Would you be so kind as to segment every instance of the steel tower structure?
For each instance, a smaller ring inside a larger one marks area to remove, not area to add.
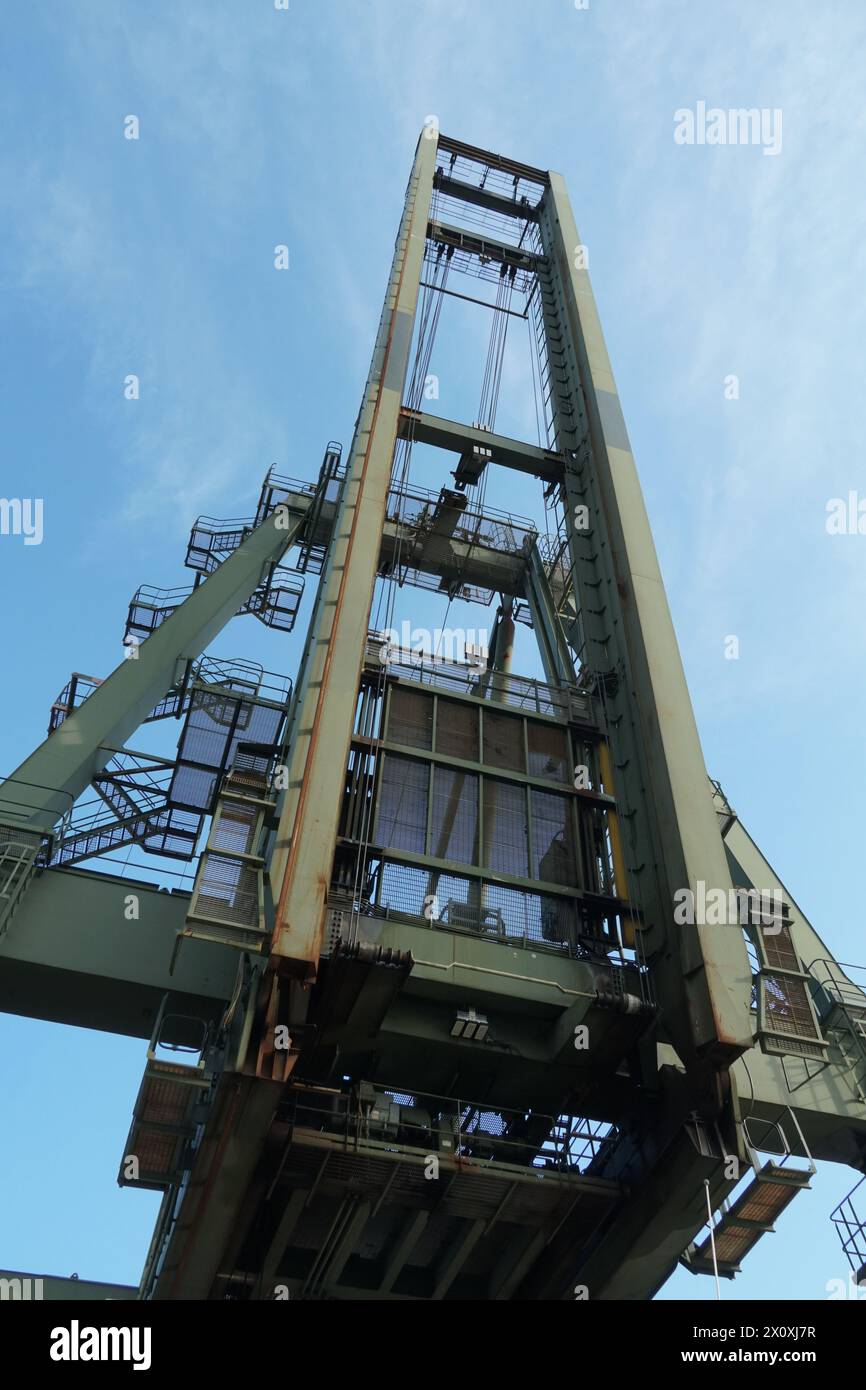
[[[719,1273],[731,1275],[824,1159],[866,1169],[866,999],[853,968],[839,966],[760,853],[706,769],[638,478],[563,178],[461,143],[426,127],[417,146],[367,383],[348,456],[329,444],[315,483],[267,474],[254,518],[195,522],[187,556],[195,584],[182,590],[139,589],[128,609],[126,659],[103,681],[76,673],[52,708],[49,736],[0,787],[0,1007],[17,1014],[151,1038],[147,1063],[118,1180],[164,1194],[138,1296],[148,1299],[649,1299],[681,1260],[695,1273],[712,1273],[708,1201]],[[440,306],[451,295],[483,303],[494,316],[479,420],[464,424],[427,412],[424,388]],[[489,652],[463,659],[406,651],[386,632],[395,590],[408,584],[454,599],[499,603]],[[305,576],[318,585],[301,663],[293,683],[248,661],[217,661],[206,648],[237,613],[251,613],[279,633],[293,627]],[[536,355],[540,443],[502,436],[494,427],[506,323],[516,313],[528,323]],[[191,893],[103,870],[96,860],[121,845],[196,863]],[[513,469],[540,482],[548,534],[487,504]],[[140,724],[174,717],[181,725],[176,757],[157,757],[128,745]],[[515,620],[534,631],[544,680],[510,670]],[[863,1226],[851,1202],[837,1216],[853,1269],[866,1265]],[[409,475],[413,450],[436,449],[443,485],[426,492]]]

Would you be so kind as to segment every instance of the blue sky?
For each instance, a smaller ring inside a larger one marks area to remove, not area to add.
[[[19,7],[5,16],[0,93],[0,267],[4,345],[1,495],[44,498],[44,543],[0,536],[6,678],[0,690],[0,773],[9,773],[43,736],[50,704],[73,669],[101,675],[118,663],[126,602],[139,583],[182,584],[185,535],[197,512],[236,517],[251,512],[267,466],[312,479],[329,437],[349,442],[371,350],[415,140],[429,114],[459,139],[564,173],[580,229],[668,589],[708,765],[777,871],[841,960],[866,961],[857,890],[863,838],[854,813],[865,776],[862,729],[864,537],[826,534],[826,501],[866,487],[861,453],[866,255],[863,178],[866,9],[856,0],[693,3],[689,0],[591,0],[587,11],[566,0],[406,3],[402,0],[295,1],[282,13],[269,0],[78,4]],[[113,1185],[144,1058],[144,1044],[0,1017],[4,1138],[0,1187],[0,1265],[134,1282],[147,1248],[156,1200]],[[846,1268],[827,1215],[856,1175],[829,1168],[752,1257],[727,1296],[817,1298]],[[782,109],[782,148],[677,146],[673,111],[697,104]],[[292,671],[300,638],[272,641],[247,618],[216,649]],[[436,361],[442,414],[466,419],[471,391],[453,352]],[[501,425],[518,433],[520,366],[508,360]],[[711,1282],[678,1273],[662,1296],[713,1297]],[[273,246],[290,246],[290,271],[273,271]],[[140,400],[123,398],[126,374],[140,376]],[[139,116],[140,140],[122,138],[126,115]],[[740,660],[724,660],[724,638],[739,637]],[[724,399],[728,375],[740,378],[739,400]],[[428,613],[416,595],[404,612]]]

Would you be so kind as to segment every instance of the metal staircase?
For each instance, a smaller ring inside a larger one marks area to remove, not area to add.
[[[311,497],[294,567],[298,573],[320,574],[323,568],[328,545],[328,532],[320,528],[323,506],[337,502],[341,485],[345,477],[345,468],[341,461],[342,446],[334,441],[328,441],[316,485],[299,482],[278,473],[275,466],[270,469],[263,483],[254,524],[259,524],[280,506],[285,504],[290,495],[304,494]]]
[[[294,626],[304,589],[303,582],[293,577],[284,566],[271,566],[264,580],[238,611],[238,615],[249,613],[256,617],[268,628],[290,633]],[[162,589],[147,585],[139,587],[130,602],[125,628],[124,641],[126,645],[146,639],[195,591],[196,585]],[[212,540],[219,542],[223,539],[222,534],[216,531],[211,533]]]
[[[168,1014],[169,998],[166,994],[160,1007],[148,1050],[145,1070],[133,1111],[133,1117],[118,1175],[118,1185],[163,1191],[181,1175],[187,1149],[193,1142],[212,1078],[206,1068],[207,1031],[200,1020]],[[168,1047],[161,1036],[169,1019],[177,1029],[178,1022],[188,1024],[191,1034],[199,1033],[196,1042],[186,1046],[173,1045],[170,1050],[196,1056],[196,1061],[176,1062],[159,1055],[159,1049]]]
[[[43,849],[44,841],[43,834],[6,825],[0,825],[0,939],[4,934],[37,867],[37,859]]]
[[[195,855],[205,816],[212,812],[219,783],[232,763],[245,756],[241,748],[264,748],[268,759],[281,737],[292,686],[281,677],[272,678],[254,662],[205,659],[187,665],[182,681],[159,705],[150,718],[185,715],[175,759],[125,750],[113,755],[90,785],[96,796],[77,805],[76,815],[65,822],[55,838],[49,859],[52,866],[69,866],[132,844],[166,857],[189,861]],[[74,678],[51,712],[58,722],[99,685],[98,680]]]
[[[842,1247],[853,1273],[855,1282],[858,1287],[866,1288],[866,1218],[860,1214],[866,1207],[866,1176],[864,1176],[831,1214],[831,1219],[836,1228],[842,1243]],[[854,1198],[859,1194],[860,1211],[855,1207]]]
[[[753,1170],[752,1180],[732,1202],[723,1201],[719,1217],[712,1229],[700,1243],[693,1243],[681,1258],[681,1263],[693,1273],[713,1275],[717,1271],[719,1276],[732,1279],[740,1272],[743,1259],[751,1252],[764,1235],[774,1233],[775,1223],[800,1191],[810,1189],[810,1177],[817,1171],[810,1155],[807,1168],[796,1166],[791,1162],[793,1155],[780,1122],[759,1122],[765,1125],[760,1145],[750,1143],[747,1120],[743,1125],[744,1136]],[[769,1140],[774,1132],[777,1137],[781,1161],[767,1160],[761,1164],[758,1157],[759,1148],[771,1152]],[[808,1152],[801,1130],[792,1111],[786,1113],[795,1126],[804,1151]]]

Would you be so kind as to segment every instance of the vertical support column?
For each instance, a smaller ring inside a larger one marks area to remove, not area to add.
[[[534,542],[530,553],[526,572],[525,589],[547,684],[564,686],[573,683],[575,678],[572,657],[565,638],[542,561],[537,542]]]
[[[351,449],[334,536],[308,638],[302,685],[298,692],[285,793],[269,871],[277,911],[271,953],[295,975],[308,979],[314,977],[321,948],[326,899],[332,867],[339,813],[372,597],[378,563],[399,417],[411,349],[438,144],[434,133],[425,131],[419,139],[369,375]]]
[[[635,865],[648,919],[656,925],[649,947],[658,952],[653,979],[679,1048],[687,1053],[707,1048],[720,1060],[730,1060],[751,1044],[748,961],[742,933],[737,926],[675,926],[673,892],[687,887],[696,892],[697,881],[727,891],[732,884],[712,803],[706,793],[706,772],[691,703],[642,495],[588,274],[575,251],[581,245],[562,177],[552,171],[540,227],[548,265],[550,298],[545,321],[556,316],[576,402],[584,401],[586,433],[567,469],[564,491],[575,566],[591,667],[615,674],[612,719],[619,791],[624,791],[629,811],[643,822],[635,835],[643,862]],[[582,536],[573,526],[576,504],[589,504],[592,536]]]

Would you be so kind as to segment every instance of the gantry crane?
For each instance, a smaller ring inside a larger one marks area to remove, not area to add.
[[[140,588],[128,608],[125,657],[105,680],[75,673],[52,708],[48,737],[0,787],[0,1008],[151,1040],[118,1180],[164,1193],[138,1296],[147,1299],[649,1299],[677,1266],[731,1276],[824,1159],[866,1169],[866,998],[854,969],[837,963],[744,829],[719,784],[709,780],[617,391],[563,178],[443,136],[429,125],[418,140],[367,383],[348,454],[329,442],[315,481],[267,473],[254,517],[195,522],[186,559],[195,581],[182,589]],[[441,305],[454,294],[494,315],[478,419],[464,424],[430,412],[424,389]],[[388,634],[396,592],[415,587],[443,600],[497,605],[493,635],[484,657],[409,650]],[[280,634],[295,624],[305,580],[317,586],[301,663],[293,677],[207,654],[210,643],[237,614],[251,614]],[[540,424],[534,445],[497,432],[496,412],[508,319],[528,325]],[[99,864],[121,845],[194,864],[192,891],[172,890]],[[547,526],[492,505],[512,472],[537,480]],[[176,755],[157,756],[129,745],[142,723],[174,718],[180,729]],[[851,1201],[837,1216],[853,1270],[866,1266],[864,1229]],[[515,622],[532,630],[539,653],[534,675],[512,671]],[[424,446],[444,465],[438,488],[421,488],[411,474],[412,454]]]

